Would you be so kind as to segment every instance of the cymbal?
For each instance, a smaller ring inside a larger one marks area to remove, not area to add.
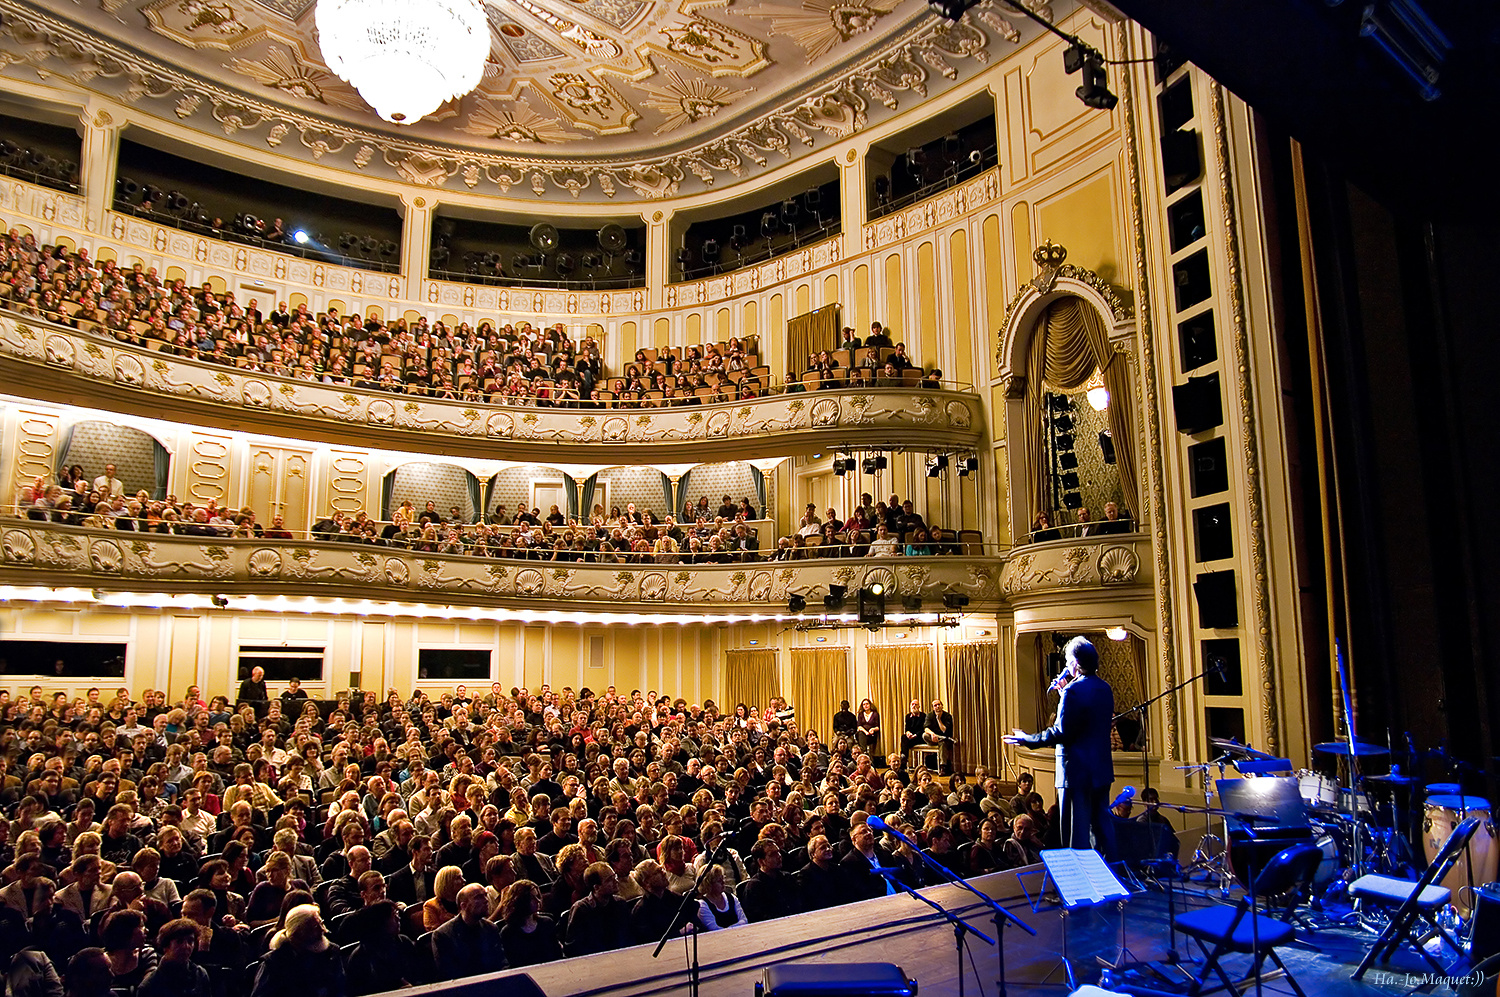
[[[1351,754],[1350,743],[1342,741],[1336,741],[1317,744],[1313,746],[1313,751],[1327,754],[1347,756]],[[1355,741],[1352,754],[1358,757],[1368,757],[1388,754],[1388,749],[1375,743]]]
[[[1263,760],[1273,759],[1277,756],[1255,749],[1231,739],[1215,738],[1211,737],[1209,741],[1214,748],[1237,758]]]
[[[1415,784],[1417,780],[1414,777],[1398,773],[1390,773],[1392,774],[1365,776],[1366,781],[1385,783],[1394,786],[1407,786]]]

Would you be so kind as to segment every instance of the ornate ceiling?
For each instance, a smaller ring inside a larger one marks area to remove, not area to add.
[[[990,0],[954,24],[932,15],[920,0],[490,0],[491,58],[479,89],[411,127],[388,125],[321,62],[314,25],[314,0],[0,0],[0,68],[10,76],[57,81],[128,102],[148,112],[279,154],[432,187],[593,200],[656,198],[741,179],[848,136],[977,72],[1035,33],[1034,24]],[[1046,17],[1054,12],[1044,1],[1029,0]]]

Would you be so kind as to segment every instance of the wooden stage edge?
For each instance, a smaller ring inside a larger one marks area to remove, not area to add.
[[[958,993],[957,962],[952,927],[924,904],[906,894],[898,894],[722,931],[699,934],[700,993],[706,997],[751,995],[766,966],[783,962],[892,962],[918,981],[922,994]],[[505,994],[504,978],[527,972],[548,997],[641,997],[687,991],[689,941],[677,939],[667,945],[656,960],[651,958],[655,943],[605,953],[395,992],[408,997],[430,994],[451,995],[474,987],[474,994]],[[971,885],[1041,932],[1037,939],[1011,924],[1005,931],[1006,957],[1019,967],[1055,950],[1046,926],[1061,916],[1055,909],[1032,913],[1017,875],[1026,875],[1026,887],[1035,892],[1041,881],[1041,865],[970,879]],[[922,889],[928,897],[965,918],[973,928],[994,936],[992,913],[973,896],[952,884]],[[971,936],[969,950],[986,994],[994,994],[998,963],[994,948]],[[975,995],[974,971],[965,960],[967,992]],[[1094,951],[1070,951],[1075,961],[1093,960]]]
[[[751,997],[766,967],[780,963],[891,963],[917,982],[921,997],[998,997],[999,966],[994,948],[970,936],[961,987],[952,927],[919,900],[901,894],[698,936],[702,997]],[[1050,996],[1068,993],[1061,961],[1065,948],[1081,985],[1100,979],[1100,959],[1114,964],[1123,945],[1135,959],[1162,959],[1170,948],[1170,912],[1232,902],[1201,882],[1177,887],[1171,900],[1161,891],[1137,893],[1125,904],[1105,904],[1064,915],[1053,905],[1033,913],[1025,891],[1037,892],[1042,880],[1040,865],[974,879],[970,883],[1038,932],[1035,938],[1012,924],[1004,932],[1008,995]],[[688,992],[688,942],[676,938],[653,960],[654,943],[597,955],[394,992],[405,997],[536,997],[537,990],[515,977],[526,974],[545,997],[647,997]],[[1298,930],[1298,939],[1278,950],[1306,993],[1322,997],[1406,997],[1425,966],[1414,951],[1402,949],[1388,967],[1378,967],[1358,983],[1349,978],[1375,936],[1357,927]],[[993,935],[994,925],[988,906],[951,884],[921,891],[928,897],[965,918],[971,928]],[[1267,982],[1265,994],[1288,995],[1288,980]],[[1185,958],[1194,953],[1180,934],[1175,943]],[[1230,972],[1247,967],[1239,956]]]

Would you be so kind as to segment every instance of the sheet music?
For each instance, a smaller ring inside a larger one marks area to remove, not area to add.
[[[1131,894],[1096,851],[1082,849],[1050,849],[1039,852],[1041,859],[1056,887],[1065,909],[1092,905],[1116,899],[1126,899]]]

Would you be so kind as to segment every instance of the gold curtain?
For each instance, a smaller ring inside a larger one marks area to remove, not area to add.
[[[1022,447],[1031,501],[1031,517],[1041,510],[1051,512],[1045,470],[1040,464],[1043,451],[1042,395],[1046,384],[1063,391],[1075,390],[1085,384],[1096,368],[1101,369],[1110,397],[1108,416],[1124,501],[1130,515],[1138,525],[1142,512],[1139,506],[1131,395],[1131,374],[1128,355],[1113,350],[1102,316],[1080,298],[1068,296],[1051,303],[1036,326],[1028,349]]]
[[[868,695],[881,715],[881,733],[879,750],[884,754],[900,750],[900,738],[909,704],[915,698],[927,712],[937,692],[936,676],[930,646],[868,646],[870,686]]]
[[[814,730],[827,744],[832,742],[832,719],[842,700],[850,699],[847,652],[844,647],[829,648],[792,648],[790,657],[789,700],[795,710],[799,729],[804,732]]]
[[[1004,736],[1000,692],[998,646],[992,643],[950,645],[946,646],[947,682],[947,709],[954,715],[958,736],[955,752],[955,769],[962,771],[972,771],[976,765],[985,765],[991,773],[1000,771]]]
[[[840,305],[835,303],[790,319],[787,323],[787,369],[800,373],[807,368],[807,355],[825,350],[831,351],[837,348],[840,338]]]
[[[732,714],[735,706],[743,702],[754,711],[763,710],[773,696],[781,695],[775,650],[746,649],[726,651],[726,694],[720,710],[725,714]]]

